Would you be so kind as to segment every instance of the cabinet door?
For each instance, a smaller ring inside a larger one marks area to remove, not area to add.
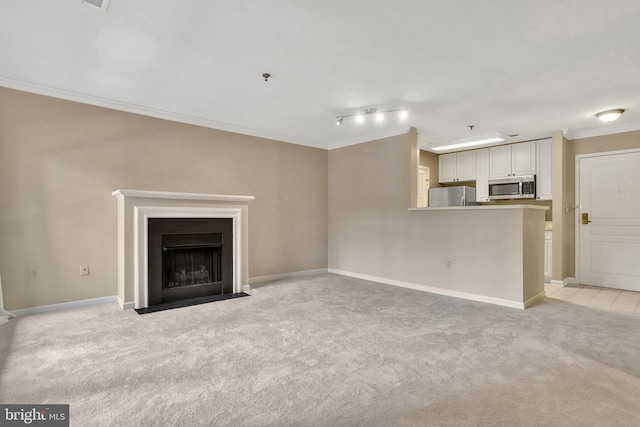
[[[476,150],[476,202],[488,202],[489,200],[488,188],[489,170],[489,148]]]
[[[471,181],[476,180],[476,153],[473,149],[472,151],[466,151],[457,153],[457,164],[456,168],[458,181]]]
[[[439,167],[438,171],[439,177],[439,182],[442,183],[452,182],[456,181],[457,176],[456,167],[456,153],[449,154],[438,155],[439,163]]]
[[[505,145],[503,146],[489,147],[489,178],[497,178],[506,177],[511,175],[511,145]]]
[[[536,196],[537,200],[552,200],[552,140],[550,139],[536,141],[537,160],[536,183]]]
[[[536,173],[536,148],[535,141],[529,141],[531,142],[520,143],[511,145],[512,153],[512,174],[515,176],[528,175],[532,175]]]

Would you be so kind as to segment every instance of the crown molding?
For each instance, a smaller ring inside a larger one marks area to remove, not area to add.
[[[245,135],[326,150],[344,147],[370,141],[404,134],[409,131],[410,126],[395,127],[384,131],[364,135],[327,144],[320,142],[273,133],[259,131],[202,118],[138,105],[61,89],[0,76],[0,86],[23,91],[110,109],[137,114],[180,123],[193,125]]]
[[[328,150],[332,150],[362,143],[369,142],[380,139],[392,137],[405,134],[411,130],[411,126],[403,126],[391,128],[383,131],[372,133],[367,134],[347,139],[336,141],[328,145]]]
[[[0,76],[0,86],[23,91],[81,103],[121,111],[187,124],[256,137],[322,149],[327,149],[327,144],[315,141],[268,132],[264,132],[202,118],[138,105],[61,89]]]
[[[610,126],[602,128],[580,131],[572,131],[569,129],[563,130],[566,138],[571,140],[578,139],[608,135],[612,134],[629,132],[636,131],[640,130],[640,122],[635,123],[631,123],[623,125],[614,126]]]

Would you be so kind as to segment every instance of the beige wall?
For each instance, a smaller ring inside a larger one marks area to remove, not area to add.
[[[327,151],[188,125],[0,88],[0,267],[6,308],[15,309],[99,297],[116,295],[116,200],[110,193],[118,188],[246,195],[257,197],[249,206],[249,277],[265,276],[327,267]],[[91,275],[80,277],[80,264],[90,264]],[[29,278],[29,270],[37,270],[39,277]]]
[[[566,276],[567,265],[565,261],[566,257],[563,248],[565,242],[564,233],[566,217],[564,213],[564,185],[566,178],[566,161],[567,141],[564,137],[562,131],[553,131],[552,136],[552,192],[553,202],[552,206],[553,228],[552,255],[552,266],[551,279],[555,281],[562,281]]]
[[[556,214],[561,215],[563,223],[562,234],[556,234],[562,237],[561,247],[562,255],[562,271],[560,276],[556,280],[562,280],[568,277],[575,277],[575,157],[571,152],[572,143],[563,136],[563,148],[562,185],[562,202],[559,207],[561,208]],[[555,239],[556,235],[554,230],[553,236]]]
[[[595,137],[571,140],[569,145],[570,149],[569,152],[574,161],[576,155],[584,154],[599,153],[605,152],[640,148],[640,131],[629,132],[613,134]],[[573,172],[575,173],[575,162],[571,162]]]

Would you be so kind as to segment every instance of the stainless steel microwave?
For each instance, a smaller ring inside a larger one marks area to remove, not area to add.
[[[490,179],[488,183],[489,185],[489,200],[496,200],[521,199],[535,199],[535,175],[526,175],[524,176],[514,176],[495,179]]]

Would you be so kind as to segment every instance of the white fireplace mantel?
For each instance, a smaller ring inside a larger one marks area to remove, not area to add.
[[[119,189],[111,194],[117,198],[118,210],[118,303],[123,309],[148,307],[148,218],[233,218],[233,293],[248,290],[248,203],[255,197],[246,196],[188,193]]]
[[[113,192],[112,195],[118,197],[134,197],[139,198],[162,199],[185,200],[197,200],[223,202],[244,202],[248,203],[256,198],[251,196],[226,195],[194,193],[168,192],[141,190],[120,189]]]

